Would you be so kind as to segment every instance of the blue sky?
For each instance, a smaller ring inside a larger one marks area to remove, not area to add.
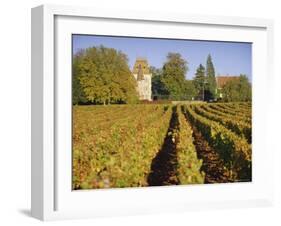
[[[246,74],[250,81],[252,80],[252,45],[249,43],[227,42],[204,41],[163,39],[143,38],[119,37],[87,35],[73,35],[73,52],[75,53],[80,49],[88,48],[89,47],[102,45],[120,50],[128,56],[130,69],[132,68],[136,58],[139,57],[145,57],[150,65],[159,68],[161,68],[166,60],[166,57],[169,52],[179,52],[185,60],[187,60],[189,69],[185,78],[192,79],[200,62],[204,66],[206,65],[206,61],[208,54],[211,54],[216,73],[216,75],[233,75]]]

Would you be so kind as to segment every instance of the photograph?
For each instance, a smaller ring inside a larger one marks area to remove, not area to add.
[[[244,42],[161,38],[94,35],[95,34],[72,34],[72,190],[124,188],[179,185],[199,185],[227,183],[252,183],[252,42]]]

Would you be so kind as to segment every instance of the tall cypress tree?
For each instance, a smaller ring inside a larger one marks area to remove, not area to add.
[[[207,100],[214,99],[216,96],[216,83],[215,70],[210,53],[207,58],[206,67],[206,98]]]

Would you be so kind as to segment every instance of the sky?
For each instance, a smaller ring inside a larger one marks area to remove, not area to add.
[[[215,68],[216,75],[235,75],[246,74],[250,81],[252,80],[252,44],[250,43],[232,42],[185,40],[146,38],[128,37],[85,35],[73,35],[73,52],[74,54],[81,49],[84,49],[90,47],[102,45],[106,47],[114,48],[120,50],[128,56],[130,69],[132,69],[133,66],[137,57],[143,57],[147,59],[150,66],[153,66],[157,68],[162,68],[163,65],[169,52],[176,52],[181,54],[184,59],[188,62],[188,67],[189,69],[186,75],[186,79],[191,79],[194,77],[196,70],[200,63],[205,67],[208,54],[210,54]]]

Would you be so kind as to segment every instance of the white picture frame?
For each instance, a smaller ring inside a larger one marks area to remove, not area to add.
[[[215,208],[249,207],[271,205],[273,201],[273,177],[267,176],[272,173],[273,153],[267,142],[266,120],[270,101],[265,103],[266,95],[262,95],[261,90],[266,89],[269,93],[273,82],[273,24],[271,20],[247,18],[173,14],[169,13],[137,12],[128,12],[112,10],[105,10],[68,6],[44,5],[32,9],[32,187],[31,213],[33,217],[43,220],[50,220],[63,219],[150,213],[180,211]],[[253,136],[257,140],[253,144],[253,167],[254,173],[253,182],[244,185],[238,184],[233,184],[155,187],[148,188],[108,189],[96,191],[72,192],[69,177],[71,173],[71,145],[62,141],[71,139],[71,125],[69,121],[71,114],[70,102],[71,82],[71,61],[69,45],[69,35],[76,32],[81,33],[93,33],[88,27],[95,27],[99,34],[110,35],[128,36],[180,38],[233,41],[250,41],[254,43],[253,57]],[[186,37],[184,33],[179,32],[179,25],[182,30],[189,29],[193,30],[193,36]],[[144,29],[126,29],[135,25]],[[59,151],[65,147],[67,151]]]

